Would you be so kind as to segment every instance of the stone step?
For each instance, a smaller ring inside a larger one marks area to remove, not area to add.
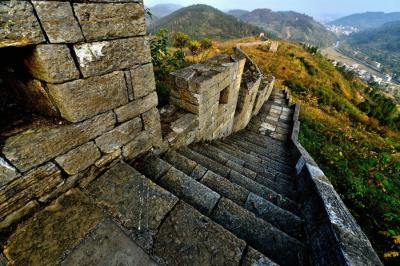
[[[215,221],[220,224],[240,238],[244,240],[249,244],[281,265],[306,265],[307,262],[304,245],[299,241],[287,235],[263,220],[258,218],[252,213],[242,208],[228,199],[222,198],[212,213],[211,218]]]
[[[277,156],[285,158],[289,158],[291,157],[290,153],[287,152],[286,144],[282,142],[280,146],[270,143],[269,145],[265,145],[261,146],[264,150],[269,152],[275,156]],[[236,134],[238,135],[230,136],[229,139],[245,141],[246,142],[257,145],[257,144],[253,142],[249,136],[242,134]],[[265,137],[265,136],[258,134],[256,134],[260,137],[258,138]]]
[[[213,191],[206,186],[173,167],[172,167],[163,175],[154,181],[193,207],[197,209],[204,215],[208,216],[214,221],[225,228],[244,241],[275,261],[283,265],[296,264],[301,265],[304,261],[304,245],[299,241],[280,230],[264,220],[256,217],[253,213],[244,209],[237,204],[230,200]],[[242,230],[237,230],[237,226],[241,226],[245,228],[249,226],[252,228],[247,228],[247,233],[243,234]],[[154,160],[154,156],[150,161],[144,160],[143,163],[151,165]],[[202,178],[212,178],[212,174],[207,174]],[[155,165],[159,166],[161,162],[156,162]],[[211,180],[204,181],[210,184]],[[154,247],[157,251],[157,242]],[[291,256],[287,250],[291,250]],[[252,236],[253,232],[258,235]],[[168,167],[162,167],[163,170]],[[209,232],[208,228],[204,230]],[[157,241],[159,236],[160,232],[157,236]],[[174,237],[173,241],[177,241]],[[179,231],[179,228],[174,229]]]
[[[269,169],[261,167],[261,169],[254,169],[258,166],[252,166],[255,167],[251,170],[257,170],[257,173],[267,179],[278,182],[277,184],[280,185],[293,185],[294,180],[291,176],[286,174],[279,171],[273,170],[273,168],[270,172]],[[237,145],[250,153],[250,147],[254,148],[253,149],[253,151],[257,154],[266,156],[267,152],[265,152],[261,149],[258,147],[253,147],[255,145],[242,142],[244,141],[232,140],[225,140],[224,142],[229,144],[232,145]],[[271,157],[270,153],[268,157]]]
[[[265,220],[286,233],[291,236],[301,240],[303,235],[303,222],[299,217],[281,208],[259,196],[251,192],[237,184],[233,183],[229,180],[209,170],[199,181],[214,191],[252,212],[257,216]],[[178,168],[183,166],[179,163],[174,163],[179,156],[176,152],[170,151],[168,156],[164,156],[164,158],[170,159],[171,164],[189,176],[191,176],[191,171],[186,168]],[[196,164],[192,160],[191,165]],[[158,168],[156,163],[154,168]],[[183,160],[191,160],[186,158]]]
[[[224,142],[231,145],[236,146],[245,152],[253,152],[257,154],[262,155],[282,164],[289,165],[291,164],[291,158],[283,157],[275,154],[271,152],[266,151],[261,147],[249,142],[244,141],[246,140],[240,139],[228,138],[222,141]]]
[[[294,194],[293,188],[293,184],[281,183],[283,182],[278,183],[271,179],[268,179],[245,167],[239,165],[232,161],[227,161],[225,165],[221,161],[214,159],[218,157],[208,153],[212,158],[208,157],[207,154],[202,154],[197,151],[206,152],[206,150],[200,149],[196,151],[185,147],[186,148],[180,148],[179,152],[186,157],[200,164],[208,169],[213,171],[224,177],[228,178],[230,173],[232,170],[241,174],[272,190],[277,194],[281,194],[286,197],[291,198]]]
[[[187,175],[156,156],[150,155],[143,159],[137,166],[138,170],[141,172],[147,177],[175,195],[197,209],[203,214],[208,216],[216,204],[219,200],[221,196],[217,193]],[[147,165],[143,167],[140,165]]]
[[[252,152],[248,153],[246,153],[236,147],[220,141],[216,141],[213,145],[221,150],[222,150],[233,155],[242,160],[249,162],[256,163],[256,164],[260,163],[281,172],[288,173],[288,174],[292,172],[292,168],[289,166],[285,164],[280,163],[270,159],[264,156],[261,156],[257,154]]]
[[[293,213],[298,216],[300,216],[299,206],[292,200],[282,195],[277,193],[269,188],[257,182],[256,179],[252,179],[234,170],[231,169],[226,172],[217,173],[221,176],[227,179],[231,182],[238,185],[255,194],[271,202],[277,206],[288,211]],[[185,149],[184,151],[180,150],[178,154],[182,156],[188,156],[186,159],[190,158],[190,160],[196,159],[200,156],[204,157],[204,156],[197,154],[193,151],[189,149]],[[198,164],[191,174],[188,172],[186,173],[190,176],[197,176],[196,170],[199,166],[204,167],[202,164]],[[179,155],[170,156],[172,155],[165,155],[164,157],[167,161],[171,158],[177,158]],[[208,168],[216,174],[219,168]],[[171,160],[170,163],[175,165],[179,169],[177,165],[174,160]],[[177,153],[175,152],[167,152],[170,153]]]
[[[270,137],[262,135],[258,133],[252,132],[254,131],[243,130],[237,134],[238,136],[256,144],[260,145],[273,151],[276,151],[282,154],[286,157],[292,155],[288,151],[288,145],[282,141],[278,141]]]
[[[196,152],[210,159],[214,160],[222,165],[226,166],[246,176],[251,177],[255,180],[263,180],[261,183],[277,192],[286,196],[292,198],[295,192],[294,189],[294,183],[290,181],[284,180],[280,178],[269,178],[273,175],[269,172],[259,164],[254,164],[250,162],[244,161],[240,164],[230,159],[232,156],[225,152],[220,150],[212,145],[204,144],[197,144],[189,147]]]

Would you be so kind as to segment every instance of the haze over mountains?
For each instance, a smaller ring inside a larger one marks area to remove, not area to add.
[[[226,13],[207,5],[193,5],[176,11],[155,21],[151,27],[151,31],[156,31],[161,28],[165,28],[171,31],[182,31],[188,34],[193,38],[197,38],[208,37],[218,39],[237,38],[257,34],[261,32],[266,32],[269,36],[307,43],[319,46],[328,46],[333,44],[336,40],[335,35],[327,30],[323,25],[315,21],[312,17],[292,11],[284,12],[274,12],[269,9],[257,9],[253,11],[239,10],[232,10]]]
[[[174,4],[157,4],[157,5],[150,7],[148,7],[152,15],[158,18],[161,18],[167,16],[172,13],[184,7],[182,5]]]
[[[367,13],[362,13],[349,15],[333,21],[328,24],[330,25],[345,26],[350,27],[354,27],[360,30],[365,30],[380,27],[386,23],[396,21],[400,21],[400,12],[385,13],[383,12],[365,12]]]
[[[323,25],[316,21],[310,16],[291,11],[283,11],[275,12],[269,9],[257,9],[249,12],[235,10],[228,12],[233,15],[234,15],[239,19],[248,23],[261,27],[266,31],[277,37],[290,40],[307,43],[319,46],[329,46],[333,44],[336,39],[335,35],[327,30]]]

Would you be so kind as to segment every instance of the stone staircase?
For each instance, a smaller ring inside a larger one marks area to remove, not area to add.
[[[145,176],[167,191],[178,197],[188,216],[196,217],[196,225],[204,219],[226,236],[232,235],[244,244],[240,261],[247,265],[262,261],[267,265],[277,263],[281,265],[308,265],[307,241],[304,231],[304,221],[301,216],[300,206],[296,203],[297,197],[291,157],[286,148],[292,111],[283,91],[275,90],[268,104],[264,106],[259,116],[254,120],[249,128],[224,140],[192,145],[169,151],[160,157],[152,154],[138,161],[133,165]],[[160,231],[169,231],[169,240],[157,237],[156,246],[163,247],[154,249],[154,254],[165,259],[168,264],[177,265],[196,263],[211,255],[203,252],[194,252],[193,248],[218,249],[215,242],[200,242],[192,235],[188,238],[181,239],[179,228],[168,228],[175,224],[183,224],[182,217],[167,217],[166,225],[161,225]],[[197,225],[187,229],[188,232],[198,232]],[[223,246],[229,245],[224,238]]]
[[[304,199],[289,147],[294,107],[290,106],[287,92],[275,89],[272,95],[246,129],[221,140],[205,143],[198,143],[172,150],[160,155],[150,153],[129,164],[120,162],[87,186],[70,190],[51,204],[20,225],[7,239],[4,252],[10,263],[17,265],[222,265],[336,265],[331,242],[309,241],[315,227],[315,219],[311,221],[303,206]],[[315,247],[328,249],[328,255],[316,258]],[[0,255],[0,265],[6,264],[6,259]],[[364,264],[355,265],[374,265],[374,261]]]

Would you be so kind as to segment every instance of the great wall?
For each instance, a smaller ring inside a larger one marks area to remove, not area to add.
[[[369,241],[317,164],[298,141],[300,107],[290,101],[289,93],[274,87],[274,77],[264,77],[257,65],[240,49],[241,45],[259,45],[263,43],[239,44],[233,56],[221,55],[171,74],[171,106],[157,110],[157,97],[142,1],[116,0],[78,0],[74,1],[0,1],[0,48],[1,110],[7,117],[2,116],[0,139],[0,226],[2,249],[0,265],[279,265],[382,265]]]

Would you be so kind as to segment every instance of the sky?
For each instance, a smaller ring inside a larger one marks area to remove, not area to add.
[[[185,6],[199,3],[211,5],[221,10],[225,11],[231,9],[239,9],[252,10],[258,8],[269,8],[275,11],[284,11],[291,10],[315,16],[325,16],[332,15],[339,16],[369,11],[376,11],[393,12],[400,11],[400,0],[243,0],[239,1],[235,0],[144,0],[146,6],[151,6],[162,3],[173,3]]]

